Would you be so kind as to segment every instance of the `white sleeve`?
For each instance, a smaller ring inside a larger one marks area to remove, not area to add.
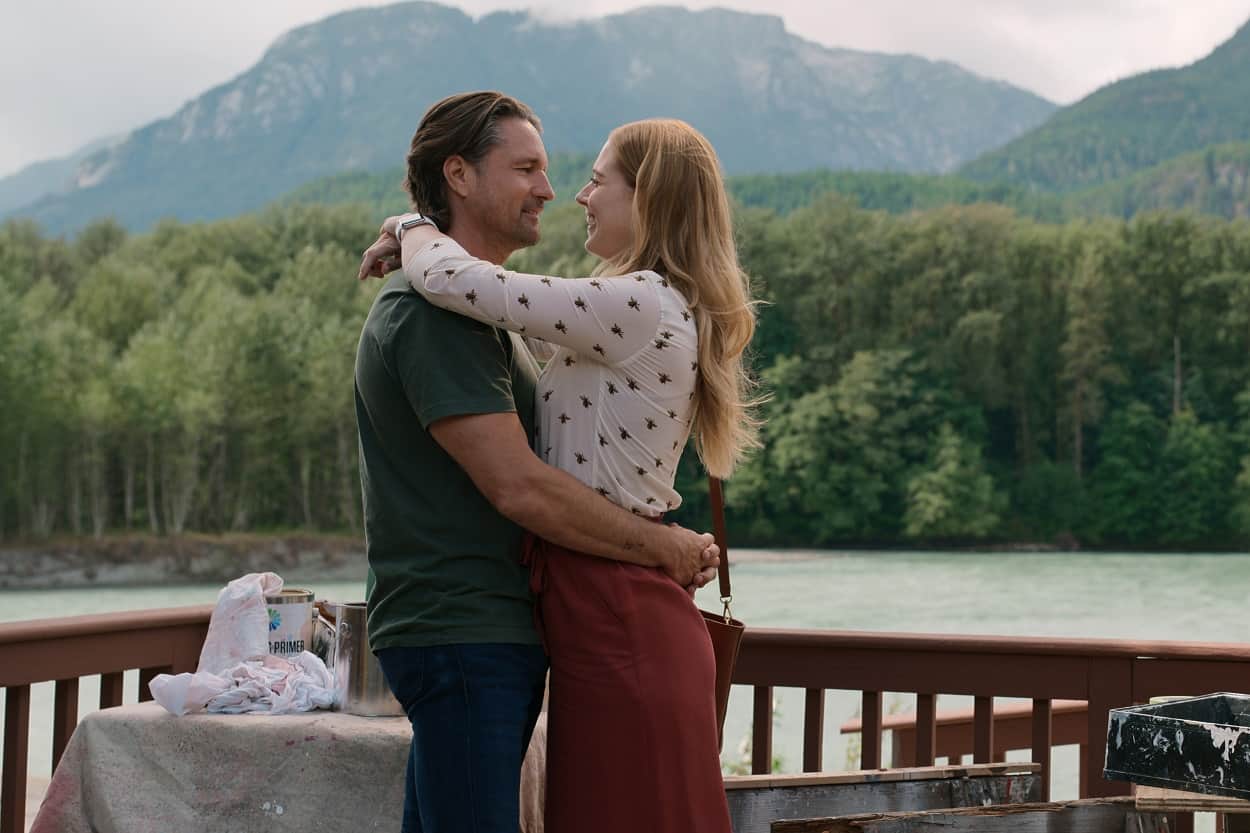
[[[568,348],[608,364],[617,364],[629,358],[655,339],[661,320],[660,298],[656,284],[664,280],[651,270],[625,276],[575,279],[517,273],[471,256],[451,238],[441,238],[422,247],[404,265],[405,276],[416,291],[434,305],[485,323]]]

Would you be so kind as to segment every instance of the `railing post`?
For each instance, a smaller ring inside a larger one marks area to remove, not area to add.
[[[1110,781],[1103,778],[1109,711],[1113,708],[1131,705],[1133,700],[1133,660],[1121,658],[1091,658],[1087,687],[1087,745],[1084,751],[1086,758],[1080,793],[1080,798],[1126,795],[1132,790],[1128,782]]]
[[[101,673],[99,705],[101,709],[110,708],[122,705],[123,697],[124,671]]]
[[[79,678],[57,680],[55,684],[52,750],[52,766],[54,772],[78,722],[79,692]]]
[[[862,697],[861,718],[861,769],[880,769],[882,764],[882,748],[883,696],[881,691],[864,691]]]
[[[923,767],[932,766],[935,760],[936,738],[936,695],[931,693],[917,693],[915,757],[914,765]]]
[[[752,774],[767,774],[771,772],[772,764],[772,732],[773,686],[754,686],[752,745]]]
[[[806,689],[805,704],[803,758],[803,772],[820,772],[822,768],[825,704],[825,689]]]
[[[993,696],[976,696],[974,702],[973,755],[973,763],[989,763],[994,762],[994,737]]]
[[[160,666],[162,667],[146,668],[140,670],[138,699],[140,703],[154,700],[150,691],[149,684],[158,674],[164,674],[173,673],[173,669],[168,666]]]
[[[1050,786],[1052,745],[1052,702],[1048,699],[1034,699],[1032,715],[1032,761],[1041,765],[1040,776],[1043,801],[1050,801]]]
[[[25,826],[30,706],[30,685],[18,685],[6,688],[3,757],[3,774],[0,785],[0,833],[21,833]]]

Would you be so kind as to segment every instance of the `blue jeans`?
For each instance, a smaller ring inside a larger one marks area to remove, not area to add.
[[[388,685],[406,712],[414,732],[408,763],[402,833],[518,833],[520,770],[542,702],[548,661],[541,646],[510,644],[457,644],[441,646],[384,648],[376,652]]]

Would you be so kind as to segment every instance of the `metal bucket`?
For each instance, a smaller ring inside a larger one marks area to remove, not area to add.
[[[283,589],[279,594],[265,597],[269,622],[268,645],[270,654],[291,659],[306,650],[313,651],[316,613],[313,591],[299,588]]]
[[[333,667],[337,698],[336,709],[351,714],[365,716],[404,716],[404,711],[389,689],[378,661],[369,648],[367,632],[366,603],[329,603],[325,606],[333,613],[335,620]]]

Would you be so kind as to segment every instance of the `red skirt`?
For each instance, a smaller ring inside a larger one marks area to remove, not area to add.
[[[715,664],[706,625],[689,595],[661,571],[590,556],[531,537],[526,546],[540,629],[551,660],[547,748],[546,833],[731,833],[719,756],[714,693]]]

